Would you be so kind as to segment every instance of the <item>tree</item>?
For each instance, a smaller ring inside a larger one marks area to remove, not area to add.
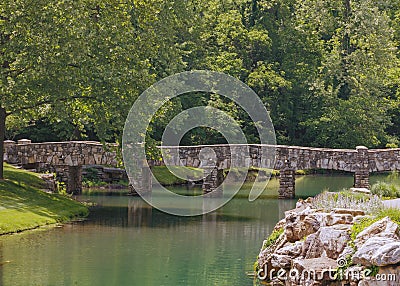
[[[46,118],[49,122],[67,116],[72,123],[79,128],[89,124],[93,126],[98,137],[103,141],[115,141],[119,142],[127,113],[138,95],[157,80],[183,70],[186,64],[182,61],[184,51],[179,44],[182,33],[189,24],[185,20],[194,10],[194,4],[186,5],[186,1],[140,0],[116,1],[73,0],[59,1],[39,0],[33,5],[26,0],[6,1],[0,7],[1,47],[0,62],[1,66],[0,123],[0,144],[3,144],[6,117],[25,119]],[[163,117],[163,111],[160,111],[159,118]],[[180,108],[169,105],[169,109]],[[4,177],[0,168],[0,178]]]
[[[303,123],[306,127],[308,140],[317,146],[354,148],[357,144],[366,145],[370,147],[380,146],[386,135],[385,130],[389,123],[387,111],[390,106],[391,91],[388,87],[386,76],[390,70],[398,66],[393,30],[390,26],[390,20],[386,5],[377,6],[374,1],[346,1],[303,1],[299,3],[298,14],[298,27],[307,31],[311,37],[317,35],[322,46],[322,59],[318,74],[310,84],[310,89],[313,94],[313,98],[321,107],[320,114]]]

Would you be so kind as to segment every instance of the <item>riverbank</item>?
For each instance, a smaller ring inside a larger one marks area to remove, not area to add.
[[[5,164],[5,171],[4,169],[5,180],[0,181],[0,235],[13,233],[36,228],[41,226],[65,222],[77,218],[88,216],[88,208],[68,197],[58,194],[49,194],[41,190],[44,188],[44,181],[40,179],[38,175],[34,173],[12,167],[12,166]]]

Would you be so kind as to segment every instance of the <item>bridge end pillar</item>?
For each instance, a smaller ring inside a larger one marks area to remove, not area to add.
[[[357,152],[356,159],[356,169],[354,175],[354,187],[357,188],[366,188],[368,189],[370,187],[369,182],[369,163],[368,148],[364,146],[357,146],[356,148]]]
[[[144,165],[141,169],[140,174],[138,174],[138,178],[134,180],[131,179],[133,178],[129,178],[130,180],[130,187],[129,185],[130,190],[129,194],[132,195],[138,195],[136,194],[144,195],[151,194],[152,190],[152,177],[151,168]]]
[[[74,194],[81,194],[82,192],[82,166],[69,166],[68,169],[67,189],[67,193]]]
[[[217,189],[218,186],[222,183],[223,179],[223,172],[222,168],[221,170],[217,168],[212,168],[214,169],[204,169],[204,177],[202,186],[203,194],[207,194],[212,192]]]
[[[17,143],[14,141],[9,140],[5,140],[3,144],[4,148],[4,154],[3,161],[13,164],[19,163],[18,160],[18,153],[16,147]]]
[[[291,199],[295,197],[295,170],[291,168],[290,168],[286,163],[284,168],[280,169],[279,182],[279,193],[278,195],[279,199]]]

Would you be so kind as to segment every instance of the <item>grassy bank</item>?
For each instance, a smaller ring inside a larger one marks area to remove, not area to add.
[[[48,194],[40,190],[43,186],[43,181],[39,178],[37,174],[14,168],[5,164],[5,180],[0,182],[0,235],[10,233],[31,229],[41,226],[70,220],[77,217],[85,217],[88,213],[88,209],[81,204],[67,197],[56,194]]]

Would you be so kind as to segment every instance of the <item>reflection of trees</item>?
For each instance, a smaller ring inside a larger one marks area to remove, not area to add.
[[[153,209],[152,207],[147,205],[140,200],[130,198],[128,202],[127,226],[141,227],[146,226],[151,226],[152,224]]]

